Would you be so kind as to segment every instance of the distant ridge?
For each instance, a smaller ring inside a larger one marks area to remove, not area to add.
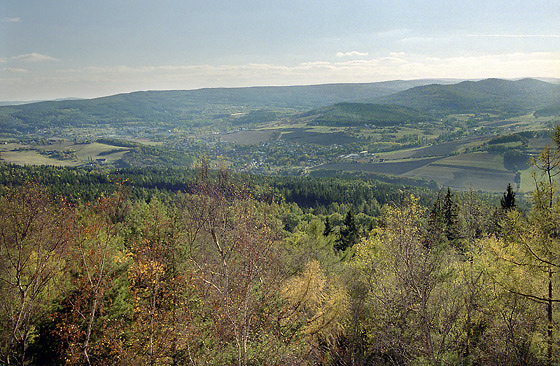
[[[15,106],[20,105],[37,103],[46,102],[54,102],[58,101],[75,100],[81,100],[84,98],[59,98],[61,99],[49,100],[45,100],[25,101],[0,101],[0,107],[3,106]]]
[[[373,83],[231,88],[221,88],[175,91],[143,91],[91,99],[52,101],[0,107],[0,131],[10,134],[27,133],[46,128],[59,127],[80,127],[110,124],[114,126],[136,124],[166,126],[170,129],[176,126],[195,127],[211,123],[219,125],[223,121],[238,123],[253,123],[271,121],[282,115],[292,115],[296,112],[317,111],[321,116],[315,122],[331,125],[382,124],[400,124],[409,121],[420,121],[441,115],[484,112],[505,115],[517,115],[534,111],[543,115],[556,115],[560,109],[560,85],[533,79],[510,80],[488,79],[477,81],[463,81],[452,84],[450,80],[419,80],[399,80]],[[234,111],[246,116],[238,119],[233,117]],[[333,107],[316,111],[329,106]]]
[[[39,129],[55,127],[92,126],[103,124],[111,124],[115,126],[132,123],[150,124],[154,123],[171,127],[180,125],[184,126],[199,125],[213,119],[229,118],[233,110],[246,111],[265,109],[287,109],[291,111],[303,111],[342,102],[354,102],[386,96],[416,86],[437,82],[446,84],[448,80],[427,79],[406,81],[401,80],[371,83],[349,84],[332,84],[301,86],[285,86],[201,89],[193,90],[141,91],[91,99],[75,100],[51,101],[0,107],[0,130],[10,134],[21,132],[27,133]]]
[[[375,103],[400,105],[416,109],[423,112],[440,114],[459,113],[474,113],[481,112],[515,114],[549,108],[557,104],[560,99],[560,85],[550,83],[534,79],[523,79],[514,81],[499,79],[486,79],[478,81],[465,81],[455,84],[449,85],[433,84],[416,87],[387,96],[371,99]]]
[[[268,104],[312,107],[323,106],[339,102],[363,100],[387,95],[418,86],[436,83],[443,84],[458,83],[461,79],[419,79],[415,80],[399,80],[364,83],[339,83],[308,85],[280,86],[226,87],[206,88],[187,90],[157,90],[137,91],[87,99],[75,98],[64,98],[53,100],[23,101],[0,101],[0,106],[29,104],[51,102],[85,100],[109,102],[113,100],[150,99],[155,95],[161,94],[172,98],[183,96],[190,99],[194,102],[218,103],[222,102],[239,103]]]
[[[158,95],[165,96],[171,99],[182,98],[188,103],[201,103],[218,104],[222,103],[235,104],[244,104],[256,106],[294,107],[307,108],[324,106],[340,102],[349,102],[360,101],[385,96],[417,86],[435,83],[448,84],[461,80],[452,81],[447,79],[420,79],[418,80],[400,80],[366,83],[343,83],[285,86],[263,86],[228,88],[204,88],[192,90],[142,91],[127,93],[92,99],[97,100],[109,101],[113,99],[123,100],[142,99],[149,101]]]

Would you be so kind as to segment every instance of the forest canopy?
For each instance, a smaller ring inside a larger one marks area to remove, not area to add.
[[[435,365],[454,364],[552,364],[560,359],[558,321],[558,271],[560,208],[556,186],[560,165],[560,130],[556,129],[552,144],[533,160],[535,189],[526,210],[511,186],[504,187],[503,197],[490,198],[477,192],[432,191],[416,187],[397,186],[371,181],[256,178],[208,169],[203,163],[197,170],[150,168],[99,170],[2,165],[0,171],[0,293],[5,300],[0,307],[0,355],[4,364],[279,364]]]

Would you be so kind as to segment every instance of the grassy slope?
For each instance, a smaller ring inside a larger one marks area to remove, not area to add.
[[[113,163],[121,159],[129,150],[129,149],[99,143],[75,144],[71,142],[62,141],[57,143],[49,145],[30,144],[14,144],[0,145],[0,158],[6,162],[24,165],[42,165],[65,166],[78,166],[83,165],[92,160],[101,159],[106,159],[108,163]],[[46,155],[41,155],[39,151],[51,151],[54,150],[61,151],[70,150],[75,153],[76,160],[64,160],[52,158]]]
[[[465,190],[469,188],[491,192],[498,192],[503,191],[507,183],[513,183],[515,173],[505,169],[503,163],[503,154],[482,152],[457,155],[440,159],[431,164],[408,172],[405,176],[436,180],[441,185],[457,190]]]

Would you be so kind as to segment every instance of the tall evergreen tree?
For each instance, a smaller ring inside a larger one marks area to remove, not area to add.
[[[326,238],[328,236],[332,233],[333,229],[332,225],[330,222],[329,216],[326,216],[325,221],[325,225],[324,229],[323,234]]]
[[[428,248],[435,244],[446,240],[446,226],[443,213],[443,204],[442,200],[441,193],[438,193],[437,197],[429,213],[428,220],[428,227],[426,236],[425,240],[425,244]]]
[[[501,208],[505,210],[512,209],[516,208],[515,197],[515,193],[510,183],[508,183],[506,190],[506,191],[501,199]]]
[[[454,199],[449,187],[443,201],[442,209],[443,211],[443,217],[445,225],[446,231],[446,236],[449,241],[453,241],[460,238],[460,232],[458,216],[458,206]]]
[[[343,226],[340,230],[339,238],[337,240],[335,244],[335,249],[339,251],[343,251],[357,243],[359,239],[359,230],[356,224],[355,218],[352,208],[347,213],[344,221]]]

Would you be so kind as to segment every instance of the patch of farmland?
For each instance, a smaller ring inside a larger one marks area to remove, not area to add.
[[[269,141],[277,130],[270,130],[250,130],[234,132],[235,133],[221,135],[221,139],[226,142],[234,143],[242,145],[251,145],[258,144],[264,142]]]
[[[445,163],[446,158],[441,160],[408,172],[404,174],[406,176],[434,180],[444,187],[449,187],[456,190],[466,190],[470,189],[479,190],[490,192],[503,192],[508,183],[513,184],[515,173],[504,169],[502,164],[502,169],[496,169],[489,167],[466,165],[461,165],[456,162]],[[487,166],[494,166],[492,164]]]
[[[552,139],[550,138],[534,138],[529,140],[529,144],[528,148],[529,152],[534,154],[538,154],[543,150],[545,146],[553,143]]]
[[[60,160],[49,158],[48,156],[39,154],[38,150],[24,150],[20,151],[6,151],[1,152],[0,156],[0,160],[15,164],[22,165],[41,165],[64,166],[76,166],[79,164],[77,162],[69,160]]]
[[[521,174],[521,183],[518,191],[524,193],[533,191],[535,188],[535,182],[532,175],[534,173],[535,169],[534,168],[530,168],[520,172]]]
[[[346,163],[330,163],[322,165],[314,169],[340,170],[341,171],[361,171],[394,175],[400,175],[427,165],[435,161],[439,160],[439,158],[429,158],[427,159],[421,159],[407,160],[396,162],[387,162],[365,163],[352,162]]]
[[[498,153],[484,152],[475,152],[473,153],[468,153],[451,156],[447,158],[439,160],[437,164],[446,165],[457,166],[461,166],[467,168],[480,168],[496,170],[505,170],[503,162],[503,155]]]
[[[309,129],[299,128],[283,130],[281,139],[286,141],[300,143],[306,143],[329,146],[334,144],[341,145],[350,144],[359,140],[342,132],[336,132],[326,133],[316,132]]]
[[[415,155],[417,151],[417,147],[413,149],[399,150],[388,152],[384,152],[376,154],[379,158],[394,160],[407,159]]]
[[[471,138],[460,140],[442,143],[418,149],[411,157],[415,157],[419,158],[421,157],[436,156],[446,156],[451,154],[457,151],[461,147],[468,144],[472,144],[474,142],[481,141],[485,139],[480,137],[474,137],[476,138]]]
[[[520,121],[516,120],[499,120],[501,121],[489,122],[485,123],[485,126],[494,127],[502,127],[506,126],[513,125],[520,123]]]
[[[118,147],[101,143],[93,142],[95,143],[84,144],[80,144],[72,145],[70,148],[75,151],[77,156],[79,160],[86,161],[90,159],[104,158],[110,161],[120,159],[124,153],[128,152],[129,149],[122,147]]]

